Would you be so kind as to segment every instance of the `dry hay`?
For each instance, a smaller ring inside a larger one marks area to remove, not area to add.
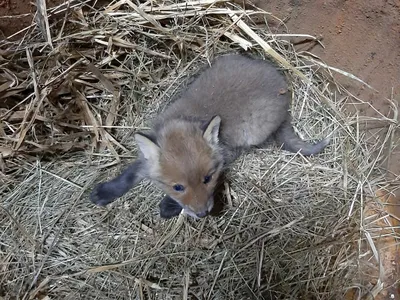
[[[369,288],[358,274],[358,257],[367,257],[374,266],[377,258],[371,233],[366,236],[362,212],[366,201],[371,201],[374,189],[386,185],[380,168],[382,144],[365,140],[360,127],[364,119],[357,114],[345,117],[343,105],[347,97],[340,86],[332,81],[328,70],[315,59],[311,64],[304,53],[297,54],[290,43],[270,33],[267,26],[257,26],[249,16],[254,15],[265,22],[272,16],[255,8],[245,10],[227,2],[199,1],[176,4],[170,1],[136,4],[126,0],[96,9],[81,2],[73,2],[47,11],[50,21],[31,26],[17,42],[3,41],[0,50],[0,97],[5,103],[1,109],[0,146],[1,156],[1,267],[0,288],[4,299],[111,299],[339,299],[347,289],[356,286],[363,291]],[[288,73],[293,81],[293,107],[294,125],[304,139],[319,139],[329,134],[333,141],[324,153],[313,158],[287,153],[276,148],[256,149],[238,159],[229,170],[224,188],[225,209],[222,215],[197,221],[183,216],[167,221],[159,219],[157,206],[163,195],[147,182],[142,183],[121,199],[106,208],[97,208],[88,201],[88,194],[94,183],[114,177],[137,154],[131,133],[140,128],[165,105],[189,76],[219,53],[237,51],[250,46],[253,55],[264,56],[267,50],[292,68]],[[241,17],[242,23],[234,23],[235,17]],[[46,11],[41,1],[41,15]],[[392,121],[382,115],[382,122]],[[364,251],[364,244],[372,247]]]

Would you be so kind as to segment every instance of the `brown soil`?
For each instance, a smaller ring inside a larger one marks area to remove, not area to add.
[[[328,64],[354,74],[375,88],[379,93],[374,92],[341,76],[337,78],[355,95],[362,99],[371,103],[377,108],[384,113],[388,111],[388,104],[384,97],[393,98],[400,102],[400,0],[356,0],[352,1],[340,0],[271,0],[253,0],[254,4],[284,20],[290,33],[311,34],[317,37],[322,36],[325,49],[319,46],[310,48],[309,44],[298,45],[298,50],[307,50],[318,56]],[[31,24],[35,8],[28,0],[0,0],[0,39],[15,33]],[[389,165],[391,171],[395,174],[400,175],[400,150],[393,152]],[[395,215],[400,216],[400,194],[397,199],[391,198],[390,212]],[[395,299],[400,299],[399,291],[393,287],[384,292],[395,295]],[[50,7],[63,2],[62,0],[48,0],[46,4]],[[396,271],[388,275],[389,284],[397,278]],[[377,113],[367,107],[364,112],[372,116]],[[7,16],[15,16],[11,19]]]
[[[277,1],[258,0],[258,6],[270,12],[284,20],[291,33],[307,33],[317,37],[322,36],[322,41],[326,48],[316,47],[312,49],[312,53],[318,55],[329,64],[352,73],[382,92],[383,96],[390,97],[393,88],[396,95],[400,97],[400,0],[385,0],[367,1],[363,0],[349,1],[326,0],[308,1],[289,0]],[[361,90],[354,89],[358,94],[369,97],[372,101],[381,101],[380,97],[366,94]],[[307,45],[301,48],[306,50]]]
[[[0,38],[7,37],[30,25],[32,20],[33,12],[33,7],[29,1],[23,0],[0,0]],[[14,18],[10,18],[11,15]]]
[[[0,0],[0,39],[7,37],[16,33],[28,27],[32,22],[36,8],[32,3],[34,3],[37,1],[19,0]],[[54,7],[61,4],[66,1],[62,0],[47,0],[46,4],[48,8]],[[23,32],[15,38],[21,37],[25,33]]]

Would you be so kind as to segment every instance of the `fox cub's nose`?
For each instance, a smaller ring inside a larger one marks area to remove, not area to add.
[[[209,211],[206,210],[196,213],[197,217],[202,218],[206,216],[207,216],[208,212]]]

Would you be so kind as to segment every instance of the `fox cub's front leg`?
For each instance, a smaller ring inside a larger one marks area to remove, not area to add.
[[[122,196],[130,190],[134,186],[138,184],[144,177],[144,163],[139,159],[125,169],[120,175],[113,179],[109,181],[98,184],[93,190],[90,195],[90,198],[93,203],[100,206],[104,206],[114,201],[118,198]]]
[[[181,205],[169,196],[167,194],[161,201],[159,205],[160,213],[160,217],[166,219],[170,219],[177,216],[181,213],[182,209]]]

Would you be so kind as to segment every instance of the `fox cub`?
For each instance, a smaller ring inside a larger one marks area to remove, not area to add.
[[[153,122],[152,131],[137,133],[134,136],[140,151],[137,160],[118,176],[112,180],[97,185],[91,193],[91,201],[98,205],[107,205],[126,193],[143,179],[147,178],[167,194],[160,206],[160,215],[166,218],[179,214],[181,210],[196,218],[205,217],[214,206],[214,191],[219,177],[224,167],[235,160],[242,152],[261,144],[271,137],[284,149],[291,152],[299,152],[305,156],[318,154],[328,145],[329,140],[325,139],[315,144],[306,143],[296,135],[292,127],[289,106],[291,97],[285,77],[271,62],[251,58],[237,54],[228,54],[215,59],[211,66],[202,71],[199,75],[174,102],[165,109]]]

